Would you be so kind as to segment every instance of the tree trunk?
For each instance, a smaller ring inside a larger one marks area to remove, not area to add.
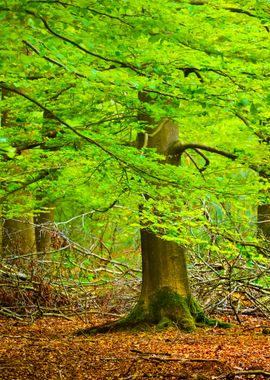
[[[31,212],[25,216],[20,214],[12,217],[13,218],[6,217],[7,213],[7,209],[3,209],[2,212],[3,216],[2,229],[2,253],[4,257],[10,256],[27,255],[31,253],[33,254],[31,261],[35,260],[36,247],[34,226],[33,219]],[[5,129],[16,125],[16,120],[15,115],[5,110],[1,114],[1,126]],[[23,205],[28,198],[31,202],[31,193],[21,190],[16,193],[16,197],[13,201],[15,205]],[[2,89],[2,98],[13,96],[7,91]],[[21,154],[28,154],[28,152],[26,151]],[[10,209],[13,207],[10,204]]]
[[[34,258],[36,252],[35,235],[34,227],[33,222],[33,217],[29,216],[22,218],[20,215],[20,219],[8,219],[10,218],[4,219],[3,226],[3,233],[2,246],[3,252],[5,257],[10,256],[16,256],[28,254],[32,253]]]
[[[153,233],[142,228],[141,233],[142,267],[142,286],[141,293],[136,310],[136,317],[143,318],[148,322],[163,325],[169,324],[172,322],[176,323],[179,327],[189,331],[195,329],[195,322],[190,309],[192,300],[188,280],[185,256],[185,249],[173,242],[164,240]]]
[[[0,258],[2,258],[3,254],[2,244],[3,232],[3,223],[2,212],[2,208],[0,205]]]
[[[185,255],[185,248],[173,242],[164,240],[162,236],[158,236],[145,228],[141,228],[142,275],[142,287],[140,297],[137,305],[127,318],[127,321],[144,321],[157,324],[164,325],[175,323],[181,328],[189,331],[194,329],[196,320],[203,315],[201,310],[192,299],[188,279]],[[178,126],[171,120],[166,118],[157,123],[157,127],[153,128],[156,122],[147,115],[140,115],[140,119],[151,127],[145,129],[146,133],[138,135],[138,143],[139,147],[155,148],[158,153],[166,156],[166,163],[176,165],[179,163],[179,156],[171,156],[169,153],[172,146],[178,141],[179,133]],[[150,102],[143,93],[140,97],[142,101]]]
[[[258,206],[257,216],[258,228],[258,235],[262,237],[269,241],[270,241],[270,204],[264,204]]]
[[[45,254],[49,252],[51,247],[51,232],[54,221],[54,208],[49,208],[48,210],[40,212],[34,217],[35,229],[36,242],[37,252],[39,253],[43,253]],[[43,255],[42,258],[44,257]]]

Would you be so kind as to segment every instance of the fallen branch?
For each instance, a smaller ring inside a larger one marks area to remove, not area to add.
[[[9,309],[5,308],[1,308],[0,311],[0,315],[2,315],[8,317],[14,318],[22,321],[24,319],[21,317],[17,314],[10,311]]]
[[[50,312],[46,313],[46,312],[42,314],[42,316],[47,317],[55,317],[62,318],[67,320],[72,321],[73,319],[61,313],[62,314],[58,313],[54,313]]]
[[[131,352],[134,352],[139,354],[140,355],[139,359],[144,360],[150,361],[167,362],[178,362],[183,363],[204,362],[217,362],[221,363],[224,361],[217,359],[213,359],[193,358],[184,358],[186,359],[178,358],[164,357],[164,356],[168,356],[170,356],[170,354],[166,353],[145,353],[135,350],[131,350]],[[117,361],[122,360],[126,361],[130,360],[134,360],[134,357],[126,357],[122,358],[112,357],[106,357],[108,358],[103,358],[100,360],[111,361]],[[162,356],[162,357],[159,357],[159,355]]]
[[[233,371],[226,375],[222,375],[214,378],[215,380],[219,379],[218,380],[222,379],[231,380],[236,376],[241,376],[258,375],[262,375],[266,378],[270,378],[270,372],[265,371],[261,370],[244,370],[242,371]]]
[[[143,357],[144,360],[149,360],[163,362],[173,362],[190,363],[199,362],[203,363],[208,362],[216,362],[221,363],[224,361],[217,359],[211,359],[193,358],[182,359],[180,358],[163,358],[152,356],[148,356],[150,357]]]
[[[131,349],[130,352],[136,353],[142,355],[158,355],[167,356],[171,356],[171,354],[170,353],[158,352],[146,352],[136,349]]]

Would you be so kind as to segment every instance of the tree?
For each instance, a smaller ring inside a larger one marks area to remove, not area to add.
[[[20,190],[19,196],[14,203],[13,208],[6,205],[3,209],[3,218],[1,232],[1,251],[4,256],[17,256],[30,254],[30,253],[34,255],[36,251],[35,232],[33,224],[33,215],[28,209],[27,205],[31,196],[29,192]],[[2,114],[1,121],[1,127],[3,130],[11,128],[14,125],[15,121],[7,110]],[[9,98],[12,100],[12,95],[8,91],[2,90],[2,99]],[[12,157],[14,154],[8,155],[8,149],[7,151],[6,158]],[[13,172],[16,173],[16,167],[13,167]],[[16,208],[20,210],[16,212]]]
[[[90,189],[88,206],[97,204],[105,209],[125,202],[128,197],[141,206],[137,216],[137,223],[141,228],[143,263],[143,284],[141,297],[135,310],[125,319],[125,323],[148,321],[157,323],[169,319],[188,329],[194,328],[196,320],[205,317],[191,296],[188,284],[184,251],[197,244],[219,250],[225,255],[237,255],[243,246],[245,255],[254,258],[256,249],[244,243],[254,238],[242,221],[237,222],[228,214],[224,226],[205,218],[205,202],[221,205],[233,204],[238,216],[243,207],[242,202],[259,203],[260,192],[269,190],[268,181],[260,181],[258,171],[269,171],[269,146],[262,144],[256,133],[262,120],[268,127],[269,111],[268,81],[269,55],[267,44],[269,19],[267,2],[236,2],[230,7],[224,2],[169,1],[103,2],[77,0],[67,2],[14,0],[1,7],[3,26],[7,32],[3,38],[3,60],[1,89],[13,93],[14,103],[3,102],[3,109],[8,108],[17,115],[17,125],[4,134],[18,151],[14,161],[19,164],[21,182],[4,192],[4,198],[9,199],[24,186],[36,193],[50,181],[55,193],[48,190],[50,199],[65,191],[69,181],[50,177],[52,171],[65,169],[68,165],[78,166],[91,176],[99,172],[103,189]],[[52,135],[43,133],[42,118],[45,112],[60,126]],[[218,248],[211,243],[209,233],[218,235],[219,243]],[[20,154],[27,149],[31,149],[31,161]],[[132,142],[138,134],[139,147],[135,147]],[[24,55],[22,47],[32,53]],[[2,166],[7,171],[8,165],[3,161]],[[20,129],[21,119],[25,127]]]
[[[192,300],[188,280],[185,253],[185,248],[172,241],[166,241],[157,233],[147,229],[147,225],[141,227],[142,276],[142,286],[140,298],[137,305],[126,320],[134,323],[142,321],[164,324],[174,322],[186,330],[191,330],[195,328],[195,321],[198,316],[193,314],[199,312],[194,307],[195,305]],[[155,120],[145,114],[139,116],[145,124],[145,131],[138,136],[138,147],[155,149],[157,153],[166,157],[165,162],[168,164],[177,165],[180,161],[178,155],[174,155],[172,148],[178,141],[179,130],[177,124],[171,120],[166,118],[161,120],[155,128]],[[145,94],[141,94],[140,98],[144,102],[151,103],[151,98]]]

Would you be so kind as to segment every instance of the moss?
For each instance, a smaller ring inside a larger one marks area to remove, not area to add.
[[[163,287],[153,294],[147,308],[142,299],[140,300],[127,316],[111,323],[78,331],[75,335],[85,335],[123,330],[136,329],[146,329],[153,325],[157,325],[157,329],[163,329],[173,325],[177,325],[181,329],[188,332],[195,330],[196,326],[215,326],[224,328],[232,326],[230,324],[217,320],[208,318],[196,300],[192,297],[183,297],[168,287]]]
[[[172,321],[168,318],[167,317],[163,317],[158,324],[157,327],[158,330],[162,330],[171,326],[174,324],[173,321]]]
[[[138,302],[135,306],[127,316],[123,318],[123,321],[130,324],[135,323],[133,324],[138,323],[145,322],[148,320],[143,303],[142,301],[138,301]]]
[[[149,308],[150,319],[155,323],[159,323],[161,321],[165,318],[173,322],[180,328],[187,331],[193,331],[195,328],[195,322],[193,317],[190,312],[187,298],[183,297],[168,287],[163,287],[156,292],[151,298]]]
[[[208,319],[208,318],[199,304],[191,295],[189,298],[188,296],[188,304],[191,315],[192,315],[197,323],[205,323]]]
[[[203,310],[196,300],[191,296],[190,295],[188,302],[189,307],[191,315],[193,316],[195,320],[196,326],[206,326],[204,325],[211,326],[215,326],[223,328],[228,328],[232,327],[232,324],[228,323],[215,319],[214,319],[207,317]]]

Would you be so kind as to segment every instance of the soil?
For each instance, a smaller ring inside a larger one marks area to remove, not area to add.
[[[26,380],[34,379],[45,380],[124,379],[196,379],[200,380],[215,379],[261,379],[270,378],[270,321],[253,317],[245,318],[242,324],[229,329],[211,328],[201,328],[191,333],[185,333],[174,327],[159,332],[153,326],[145,331],[125,331],[77,337],[73,334],[79,329],[109,321],[93,317],[86,323],[81,318],[75,317],[70,320],[54,317],[38,319],[31,324],[10,319],[0,318],[0,336],[1,340],[0,353],[0,380]]]

